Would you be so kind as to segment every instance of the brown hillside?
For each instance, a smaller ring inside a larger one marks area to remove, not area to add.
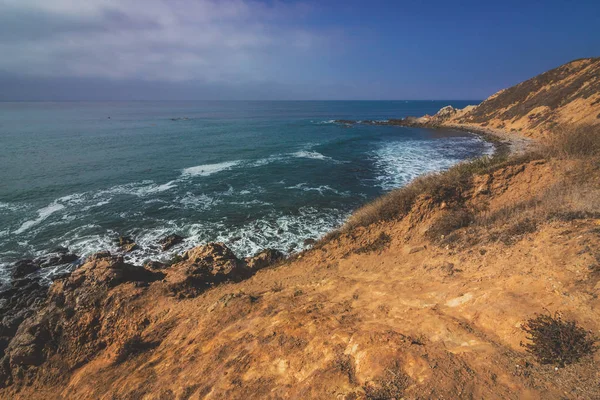
[[[517,131],[532,137],[546,136],[550,132],[566,125],[579,124],[600,124],[600,58],[588,58],[573,61],[495,94],[477,106],[453,118],[453,123],[474,124],[512,131]]]

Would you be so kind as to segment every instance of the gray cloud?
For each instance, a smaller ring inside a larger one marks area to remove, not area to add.
[[[331,44],[333,39],[329,33],[304,29],[294,22],[311,11],[306,5],[267,4],[250,0],[128,0],[0,0],[0,69],[3,73],[41,77],[101,78],[105,79],[165,81],[169,82],[198,81],[210,83],[227,82],[254,83],[293,76],[299,80],[310,77],[310,67]]]

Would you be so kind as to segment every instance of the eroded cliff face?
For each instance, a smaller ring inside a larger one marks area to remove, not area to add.
[[[529,229],[511,231],[500,223],[473,225],[455,230],[450,238],[430,235],[437,223],[460,208],[492,216],[544,196],[582,166],[574,162],[535,160],[506,166],[489,173],[477,175],[444,198],[423,194],[404,218],[348,231],[284,261],[278,253],[266,252],[251,260],[238,260],[224,245],[212,244],[189,250],[178,264],[150,269],[126,264],[118,257],[99,253],[69,276],[54,283],[44,304],[23,322],[7,348],[4,360],[5,388],[0,391],[3,398],[146,398],[150,399],[201,398],[214,399],[315,398],[562,398],[598,398],[598,356],[564,368],[540,365],[519,345],[526,337],[520,326],[535,313],[559,311],[596,333],[600,329],[599,306],[600,219],[589,216],[553,219]],[[599,186],[588,187],[598,195]]]

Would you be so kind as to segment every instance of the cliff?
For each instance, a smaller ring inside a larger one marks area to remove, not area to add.
[[[583,103],[588,111],[598,107],[598,59],[576,61],[497,94],[477,107],[461,111],[447,109],[424,124],[453,126],[457,124],[509,129],[541,141],[537,151],[511,157],[502,156],[461,164],[445,173],[424,177],[356,211],[345,226],[316,243],[312,249],[285,258],[270,250],[242,261],[223,245],[211,244],[190,250],[171,265],[152,264],[142,267],[127,264],[117,255],[97,254],[46,290],[26,281],[14,285],[11,299],[26,299],[2,304],[6,316],[16,316],[10,330],[3,329],[0,397],[36,399],[68,398],[155,399],[272,399],[527,398],[600,398],[600,355],[576,340],[600,333],[600,204],[600,155],[595,117],[576,113]],[[579,335],[571,341],[570,357],[544,359],[527,345],[540,344],[545,339],[526,330],[540,313],[559,323],[567,320]],[[560,101],[547,102],[540,93],[563,93]],[[545,109],[543,121],[528,117]],[[553,134],[558,122],[564,133]]]

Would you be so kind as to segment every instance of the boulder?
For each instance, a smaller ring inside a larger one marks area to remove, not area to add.
[[[309,238],[304,240],[303,245],[306,247],[314,245],[316,242],[316,240],[312,238]]]
[[[163,251],[169,250],[169,249],[178,244],[183,242],[184,238],[183,237],[176,234],[175,234],[164,237],[160,241],[159,239],[159,244],[160,244]]]
[[[121,249],[123,252],[128,253],[135,250],[139,248],[135,242],[131,237],[126,236],[122,236],[117,239],[118,245]]]
[[[147,269],[143,267],[137,266],[124,262],[123,258],[118,256],[98,257],[104,253],[98,253],[87,260],[88,262],[73,272],[67,281],[67,285],[75,285],[76,288],[87,283],[91,286],[102,285],[109,287],[113,287],[125,282],[150,282],[162,279],[164,274]]]
[[[266,249],[256,254],[252,257],[246,258],[247,267],[255,271],[259,270],[264,268],[275,264],[285,259],[285,254],[278,250],[272,249]]]
[[[434,117],[439,120],[441,119],[442,120],[447,119],[456,114],[458,110],[453,107],[449,105],[442,108],[438,111]]]
[[[25,259],[17,262],[13,265],[12,272],[12,279],[16,279],[24,277],[41,269],[39,263],[34,260],[30,259]]]
[[[205,269],[213,275],[234,275],[244,268],[244,262],[236,257],[234,253],[223,243],[209,243],[209,244],[191,249],[184,253],[183,258],[194,264],[199,268]]]
[[[173,265],[168,270],[166,278],[169,292],[181,298],[197,296],[211,286],[227,281],[239,281],[252,275],[252,271],[248,268],[243,260],[238,259],[232,251],[224,243],[209,243],[209,244],[191,249],[184,253],[183,258],[184,262],[180,262]]]
[[[157,270],[161,270],[165,269],[169,267],[169,265],[158,261],[149,261],[143,266],[147,269],[156,271]]]
[[[36,260],[42,268],[52,267],[60,265],[71,264],[79,260],[79,256],[75,254],[71,253],[65,248],[60,248],[52,254],[47,255]]]

